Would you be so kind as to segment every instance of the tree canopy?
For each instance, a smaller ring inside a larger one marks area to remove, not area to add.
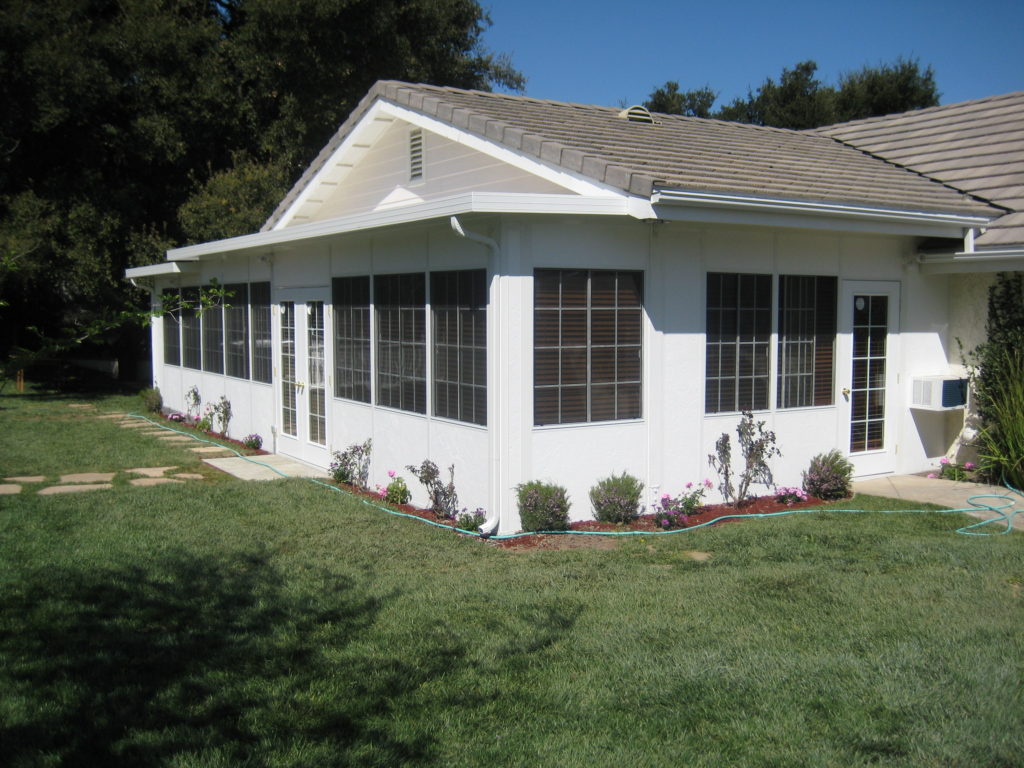
[[[521,90],[524,80],[507,58],[484,49],[480,37],[491,21],[476,0],[131,0],[0,0],[0,192],[0,253],[6,266],[0,285],[3,334],[0,353],[17,341],[15,331],[26,326],[63,327],[77,314],[120,309],[141,299],[123,281],[124,268],[159,261],[168,246],[253,232],[376,79],[391,78],[471,88]]]
[[[838,87],[823,83],[816,77],[817,65],[812,59],[797,63],[792,69],[784,68],[777,82],[769,76],[754,92],[712,111],[717,95],[709,86],[681,92],[677,81],[669,81],[652,92],[644,105],[653,111],[718,119],[797,130],[938,105],[938,94],[931,66],[922,69],[917,61],[900,58],[896,62],[875,67],[869,66],[840,75]]]

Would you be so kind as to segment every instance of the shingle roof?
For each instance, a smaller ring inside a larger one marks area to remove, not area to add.
[[[994,202],[1010,211],[987,227],[987,231],[975,241],[978,246],[1012,246],[1024,244],[1024,90],[1013,93],[899,114],[861,120],[816,129],[813,133],[831,137],[943,182],[948,185]]]
[[[615,108],[550,101],[526,97],[382,80],[371,89],[264,226],[270,229],[377,99],[383,99],[499,143],[504,146],[635,195],[649,197],[655,188],[731,193],[791,200],[836,202],[906,210],[989,216],[997,214],[991,207],[938,182],[907,171],[823,135],[656,113],[654,125],[624,120]]]

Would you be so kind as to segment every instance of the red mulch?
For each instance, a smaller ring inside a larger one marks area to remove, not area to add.
[[[238,448],[239,452],[249,456],[269,455],[268,451],[260,449],[251,449],[245,446],[243,442],[227,437],[215,432],[205,432],[196,428],[191,424],[187,422],[173,420],[164,415],[150,414],[146,417],[154,421],[162,421],[164,425],[181,431],[186,434],[194,434],[199,437],[213,437],[222,442],[232,444]]]

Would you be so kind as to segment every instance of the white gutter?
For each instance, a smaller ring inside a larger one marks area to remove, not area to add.
[[[989,272],[1008,270],[1024,270],[1024,247],[984,250],[967,250],[950,253],[918,254],[917,260],[922,272],[935,274],[980,271]]]
[[[945,225],[960,227],[977,227],[990,222],[989,217],[904,210],[849,204],[762,197],[724,193],[715,193],[670,189],[655,189],[651,198],[652,204],[689,205],[760,212],[824,215],[873,221],[900,222]]]
[[[636,209],[626,197],[586,197],[568,194],[546,194],[469,192],[441,199],[304,224],[169,250],[166,257],[171,261],[192,261],[208,256],[287,244],[345,233],[473,213],[523,213],[581,215],[635,215]]]
[[[500,437],[501,383],[498,373],[501,357],[499,329],[495,327],[498,323],[488,322],[488,397],[498,406],[491,409],[493,418],[488,419],[489,440],[491,456],[490,479],[490,509],[489,516],[480,526],[480,532],[486,535],[492,535],[500,529],[502,495],[500,485],[500,453],[502,446]],[[488,247],[491,251],[493,262],[492,275],[497,276],[500,265],[500,247],[496,240],[489,237],[465,230],[456,216],[450,216],[451,229],[460,236]],[[492,306],[497,307],[499,302],[492,302]]]
[[[156,264],[125,269],[125,277],[131,281],[144,278],[181,275],[188,271],[177,264],[172,262],[164,262]]]

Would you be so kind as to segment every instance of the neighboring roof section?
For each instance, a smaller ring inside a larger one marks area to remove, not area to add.
[[[272,229],[378,98],[491,141],[506,148],[627,193],[649,199],[655,188],[732,193],[770,198],[845,203],[903,210],[991,216],[998,211],[935,181],[914,174],[828,138],[815,134],[655,113],[653,125],[620,118],[620,109],[541,100],[525,97],[381,80],[371,89],[264,226]]]
[[[992,223],[976,242],[977,246],[1004,247],[1024,244],[1024,90],[1013,93],[893,115],[855,121],[816,129],[813,133],[830,137],[990,201],[1011,211]]]

